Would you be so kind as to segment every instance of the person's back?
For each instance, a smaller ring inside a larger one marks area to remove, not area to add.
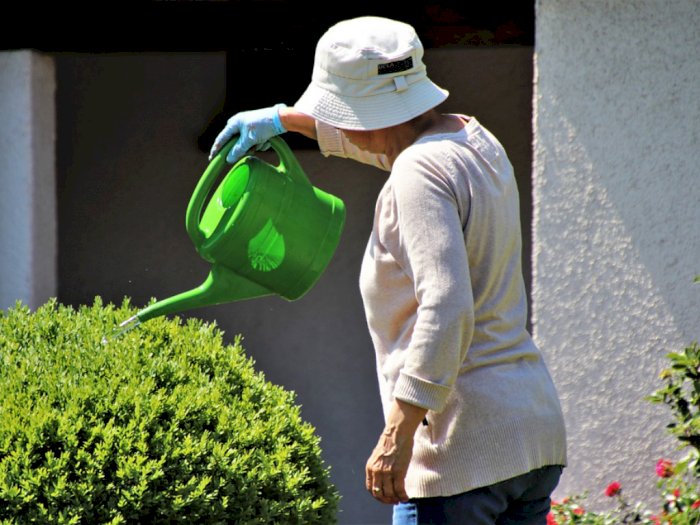
[[[425,424],[416,431],[413,460],[406,479],[407,490],[417,498],[451,495],[496,483],[546,465],[565,463],[563,420],[556,393],[540,353],[526,329],[527,303],[521,268],[521,240],[518,193],[510,162],[500,143],[472,117],[460,131],[426,135],[397,156],[390,176],[377,199],[374,224],[363,261],[360,282],[369,327],[376,351],[383,405],[387,415],[395,395],[429,409]]]
[[[463,171],[470,196],[470,207],[464,230],[474,301],[474,333],[464,367],[469,368],[493,364],[505,360],[511,361],[518,358],[532,359],[538,352],[534,347],[527,329],[528,305],[522,270],[522,241],[519,194],[512,166],[500,142],[473,117],[466,129],[468,137],[464,146],[468,164]]]

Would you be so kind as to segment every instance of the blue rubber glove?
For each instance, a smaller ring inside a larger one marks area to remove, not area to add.
[[[209,161],[219,152],[224,145],[236,135],[239,135],[236,143],[231,149],[226,158],[227,162],[233,164],[245,155],[253,146],[258,150],[266,150],[269,146],[268,140],[287,131],[280,122],[279,109],[286,107],[283,103],[270,107],[256,110],[240,112],[231,117],[224,128],[216,138],[209,155]]]

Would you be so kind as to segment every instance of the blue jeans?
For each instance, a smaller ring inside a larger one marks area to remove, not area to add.
[[[563,468],[559,466],[547,466],[496,484],[448,497],[419,498],[395,505],[393,513],[393,525],[546,525],[546,517],[550,509],[550,496],[558,483]]]

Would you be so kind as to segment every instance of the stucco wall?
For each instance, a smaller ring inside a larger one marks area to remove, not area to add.
[[[660,457],[675,457],[675,442],[664,434],[671,412],[642,400],[660,385],[657,375],[666,364],[665,355],[700,337],[700,285],[692,286],[693,276],[700,273],[700,141],[700,10],[695,0],[658,1],[538,0],[537,5],[534,176],[534,243],[533,320],[536,338],[547,355],[563,401],[568,426],[570,461],[557,495],[588,491],[604,507],[601,496],[607,482],[619,480],[628,496],[654,501],[654,463]]]
[[[55,127],[54,96],[54,68],[51,58],[30,51],[0,52],[0,310],[13,305],[19,300],[31,307],[37,306],[56,294],[56,206],[54,175],[54,149]]]

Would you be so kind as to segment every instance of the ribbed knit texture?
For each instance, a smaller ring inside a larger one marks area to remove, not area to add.
[[[369,330],[375,347],[380,390],[386,415],[394,397],[428,409],[427,424],[418,428],[405,487],[410,497],[448,496],[508,479],[546,465],[564,465],[566,461],[565,429],[557,394],[540,352],[526,330],[527,302],[521,267],[521,238],[518,192],[511,165],[500,143],[473,117],[460,132],[422,136],[389,166],[386,158],[359,151],[336,130],[318,123],[319,144],[323,153],[347,157],[392,171],[378,197],[373,227],[362,264],[360,284]]]

